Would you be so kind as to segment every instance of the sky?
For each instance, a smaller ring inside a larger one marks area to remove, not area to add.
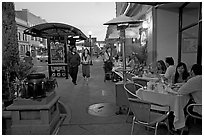
[[[103,24],[116,17],[116,11],[115,2],[14,2],[15,6],[15,10],[27,9],[32,13],[37,16],[39,16],[44,19],[48,22],[55,22],[68,24],[78,28],[79,29],[88,37],[90,30],[92,33],[92,37],[97,37],[98,42],[99,41],[103,41],[105,38],[107,27],[107,26]]]

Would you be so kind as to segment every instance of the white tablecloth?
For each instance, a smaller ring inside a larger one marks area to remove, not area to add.
[[[156,81],[160,79],[156,77],[141,77],[135,76],[131,78],[134,80],[138,79],[141,80],[154,81]]]
[[[148,101],[154,103],[165,105],[169,105],[170,106],[170,110],[173,111],[175,116],[174,121],[174,125],[175,129],[179,129],[185,126],[185,119],[184,112],[183,110],[187,103],[188,103],[189,97],[190,96],[184,95],[184,96],[173,94],[162,93],[156,92],[152,90],[148,90],[138,89],[140,90],[136,91],[137,96],[138,96],[142,99],[146,101]]]

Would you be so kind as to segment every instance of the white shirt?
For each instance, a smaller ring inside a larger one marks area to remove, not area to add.
[[[202,75],[197,75],[197,76],[190,78],[183,86],[182,85],[178,91],[179,94],[187,94],[191,93],[191,94],[193,97],[194,101],[198,104],[202,104]],[[194,111],[199,112],[197,113],[202,114],[202,109],[195,109]]]
[[[168,79],[168,82],[172,83],[173,78],[175,74],[176,69],[174,65],[170,65],[167,69],[165,73],[164,77]]]

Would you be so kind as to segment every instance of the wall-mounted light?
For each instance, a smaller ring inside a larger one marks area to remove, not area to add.
[[[144,28],[148,28],[149,26],[148,22],[146,21],[145,20],[142,24],[143,29]]]

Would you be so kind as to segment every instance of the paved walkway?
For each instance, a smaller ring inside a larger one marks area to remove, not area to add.
[[[88,114],[88,110],[89,106],[94,104],[101,103],[110,103],[115,105],[116,101],[115,96],[115,89],[113,81],[108,81],[104,82],[104,72],[102,67],[103,63],[100,58],[93,61],[94,66],[91,66],[91,77],[88,85],[86,85],[82,76],[81,69],[80,65],[78,77],[77,86],[72,83],[70,77],[69,79],[59,78],[57,79],[59,87],[55,89],[57,93],[60,97],[60,100],[64,103],[69,113],[67,117],[59,129],[58,132],[59,135],[129,135],[131,130],[131,123],[126,123],[126,115],[122,115],[100,116],[96,116]],[[147,130],[143,127],[135,124],[134,134],[139,135],[150,135],[154,134],[154,130]],[[159,126],[158,134],[163,135],[168,135],[167,128],[163,125]],[[131,121],[131,118],[128,120]]]

